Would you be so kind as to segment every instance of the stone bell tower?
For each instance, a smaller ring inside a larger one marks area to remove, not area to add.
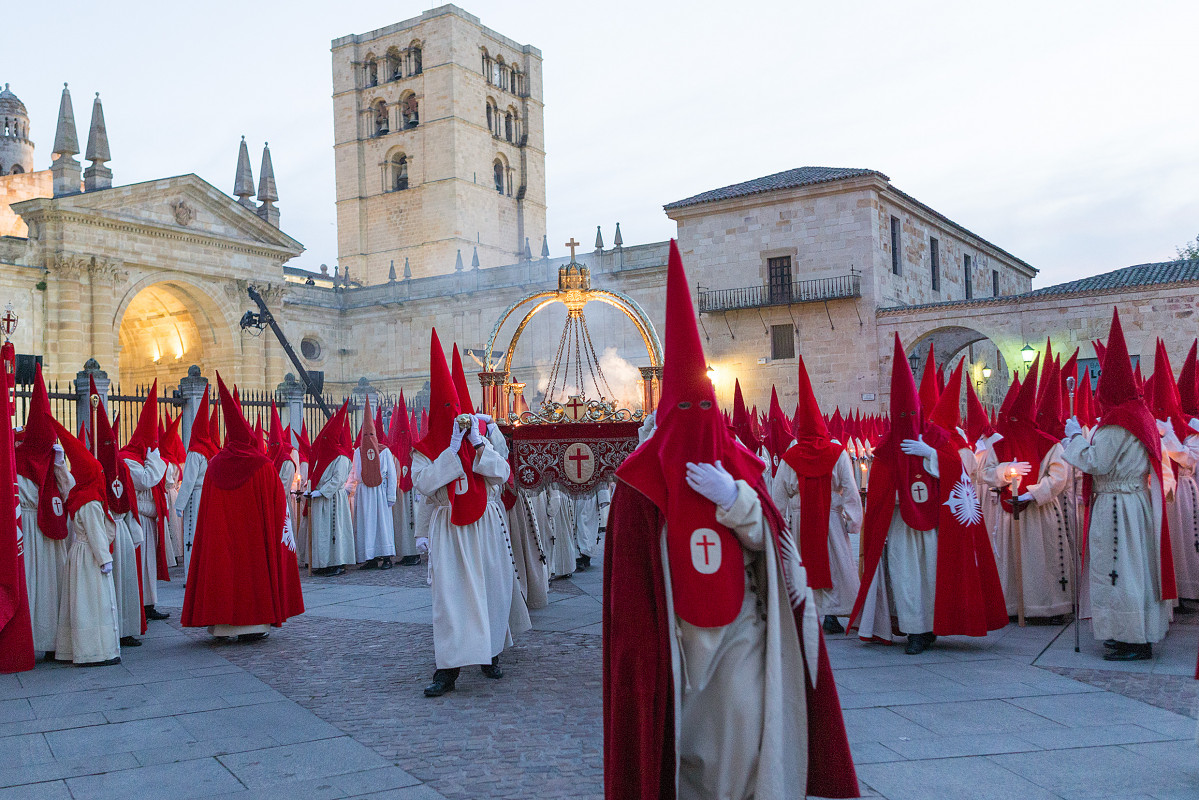
[[[546,206],[541,52],[485,28],[478,18],[448,4],[384,28],[332,41],[335,160],[339,264],[369,285],[387,282],[392,262],[409,264],[415,278],[462,270],[459,253],[477,253],[477,267],[488,268],[530,259],[529,243],[544,237]]]

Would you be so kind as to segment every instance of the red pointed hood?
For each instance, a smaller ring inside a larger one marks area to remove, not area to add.
[[[430,343],[430,414],[424,437],[413,447],[431,460],[436,460],[450,445],[453,427],[459,414],[470,413],[461,405],[454,379],[446,362],[443,348],[434,328]],[[483,515],[487,504],[487,488],[482,478],[473,471],[473,448],[465,437],[459,446],[458,455],[467,479],[464,490],[458,492],[459,483],[454,486],[450,496],[452,524],[462,526],[474,523]]]
[[[1056,361],[1050,362],[1040,383],[1039,390],[1040,399],[1038,404],[1035,421],[1038,429],[1057,440],[1064,438],[1064,424],[1065,420],[1063,412],[1060,369]]]
[[[155,380],[148,396],[142,407],[134,433],[129,440],[121,449],[121,457],[131,459],[138,462],[144,461],[147,450],[159,448],[158,433],[158,418],[159,414],[157,392],[157,380]]]
[[[939,398],[938,379],[938,368],[935,358],[933,342],[930,342],[919,389],[919,398],[921,406],[927,414],[934,407]]]
[[[667,275],[664,360],[661,397],[656,413],[657,430],[618,468],[617,477],[652,501],[663,514],[666,523],[667,547],[676,613],[687,622],[704,628],[726,625],[738,615],[744,595],[744,563],[741,547],[731,532],[717,521],[715,504],[691,490],[685,479],[687,462],[712,463],[719,460],[734,478],[759,486],[763,464],[739,442],[723,423],[707,368],[689,288],[677,243],[672,240]]]
[[[1001,419],[1009,413],[1015,404],[1018,397],[1022,389],[1022,385],[1018,375],[1014,374],[1010,385],[998,410],[997,419]]]
[[[753,429],[752,419],[745,404],[739,380],[735,380],[732,419],[732,427],[736,435],[747,448],[756,453],[761,445]]]
[[[197,452],[206,459],[211,459],[219,450],[213,439],[210,427],[212,421],[210,406],[210,384],[205,389],[198,409],[192,424],[188,446],[189,452]]]
[[[1096,399],[1099,405],[1101,416],[1106,416],[1108,409],[1135,402],[1140,399],[1139,383],[1134,375],[1117,309],[1113,309],[1113,315],[1110,332],[1101,362],[1101,371],[1096,393]]]
[[[284,463],[291,459],[293,449],[290,432],[283,427],[274,399],[271,403],[271,418],[269,436],[267,446],[267,455],[277,471],[281,469]]]
[[[264,466],[271,464],[262,451],[261,439],[250,426],[243,414],[238,402],[229,391],[218,371],[217,376],[219,398],[225,422],[226,433],[224,447],[210,462],[205,475],[205,486],[211,483],[220,489],[230,491],[238,489]]]
[[[1036,401],[1040,361],[1039,355],[1031,365],[1016,397],[1006,411],[1000,415],[996,425],[998,432],[1005,438],[996,444],[996,454],[1001,462],[1022,461],[1030,464],[1031,471],[1021,479],[1019,487],[1022,491],[1039,480],[1039,466],[1044,457],[1058,440],[1040,429],[1036,422],[1037,409]]]
[[[844,443],[844,420],[840,411],[839,407],[835,407],[833,414],[829,419],[827,425],[829,433],[832,438]]]
[[[53,463],[54,454],[53,446],[57,440],[54,419],[42,373],[41,363],[35,366],[35,379],[22,437],[15,449],[17,474],[30,480],[41,486]]]
[[[1059,370],[1059,380],[1061,392],[1061,407],[1063,416],[1063,420],[1071,414],[1071,408],[1067,379],[1071,377],[1075,378],[1076,384],[1078,379],[1078,370],[1077,363],[1080,349],[1076,348],[1074,352]]]
[[[1163,341],[1159,338],[1156,343],[1154,372],[1150,379],[1153,389],[1153,404],[1150,409],[1156,419],[1171,422],[1176,437],[1183,442],[1192,431],[1188,425],[1191,416],[1186,414],[1182,406],[1179,389],[1175,381],[1172,368]]]
[[[876,450],[875,469],[893,470],[897,499],[902,518],[908,526],[915,530],[926,531],[937,527],[939,516],[937,480],[927,473],[922,458],[904,454],[900,447],[902,440],[922,437],[927,430],[922,411],[920,395],[901,341],[897,333],[894,337],[892,371],[890,389],[890,428]]]
[[[801,355],[798,360],[798,399],[796,415],[793,426],[793,434],[798,441],[813,440],[820,442],[828,442],[833,438],[825,422],[816,399],[804,359]]]
[[[776,473],[782,457],[790,446],[794,437],[790,425],[787,421],[777,397],[777,391],[772,387],[771,399],[769,413],[769,435],[767,439],[767,447],[772,457],[772,474]]]
[[[411,465],[411,455],[413,436],[411,428],[411,420],[409,416],[403,391],[401,390],[398,404],[393,412],[388,440],[389,449],[396,461],[399,475],[399,488],[401,492],[409,492],[412,488],[412,482],[410,473]]]
[[[467,380],[464,371],[463,364],[458,346],[454,343],[452,351],[452,377],[460,408],[460,413],[471,414],[475,413]]]
[[[1089,428],[1093,428],[1097,422],[1090,370],[1089,365],[1080,376],[1075,395],[1073,412],[1082,426]]]
[[[160,445],[163,458],[168,463],[174,464],[181,469],[186,459],[186,452],[179,432],[182,420],[182,413],[170,420],[160,438]]]
[[[325,424],[317,435],[311,446],[310,477],[310,484],[315,488],[323,476],[325,470],[339,457],[352,458],[352,450],[346,446],[343,440],[343,433],[348,412],[348,398]]]
[[[306,424],[306,420],[303,420],[298,440],[299,459],[301,464],[311,464],[312,452],[312,446]]]
[[[962,426],[960,403],[962,376],[965,363],[963,358],[951,373],[929,417],[929,423],[951,442],[956,450],[969,446],[958,431]]]
[[[102,466],[85,445],[56,421],[52,419],[51,424],[69,462],[71,473],[75,480],[75,485],[68,495],[66,502],[67,513],[73,515],[86,503],[95,501],[105,505],[106,491],[106,483],[105,472]]]
[[[1178,379],[1178,386],[1181,406],[1184,412],[1192,417],[1199,416],[1199,359],[1196,354],[1199,349],[1199,340],[1195,340],[1192,344],[1184,363]]]
[[[139,519],[135,502],[130,499],[134,491],[127,466],[123,458],[119,457],[116,436],[109,422],[105,404],[101,401],[96,409],[95,422],[95,438],[96,456],[104,471],[106,483],[106,505],[110,512],[116,515],[132,512],[135,519]],[[94,380],[94,377],[90,377],[90,395],[99,396]]]
[[[967,408],[966,431],[972,447],[979,440],[985,437],[989,437],[995,432],[987,413],[980,401],[971,382],[967,382]]]
[[[208,433],[209,440],[218,453],[223,441],[223,434],[221,429],[220,416],[220,407],[219,402],[212,404],[211,414],[209,418]]]
[[[382,485],[382,474],[380,463],[383,449],[380,445],[371,406],[369,393],[365,397],[363,420],[360,432],[361,438],[359,449],[361,476],[363,485],[373,488]]]

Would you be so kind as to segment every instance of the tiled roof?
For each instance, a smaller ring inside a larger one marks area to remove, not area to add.
[[[884,173],[868,169],[816,167],[806,166],[762,177],[752,180],[704,192],[691,197],[670,203],[664,206],[665,211],[705,203],[735,198],[782,189],[788,189],[858,177],[874,175],[886,180],[890,180]]]
[[[1034,290],[1026,295],[1032,297],[1044,295],[1057,295],[1099,291],[1178,282],[1199,281],[1199,259],[1192,259],[1136,265],[1097,275]]]

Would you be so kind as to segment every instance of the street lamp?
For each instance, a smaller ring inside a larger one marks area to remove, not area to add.
[[[1034,348],[1027,344],[1020,351],[1024,365],[1030,365],[1035,359],[1037,354]]]
[[[984,365],[982,371],[982,375],[984,379],[989,379],[992,374],[992,369],[988,366]]]

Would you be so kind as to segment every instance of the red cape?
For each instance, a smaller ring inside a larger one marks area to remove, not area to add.
[[[980,510],[972,521],[961,522],[946,504],[957,487],[969,483],[969,476],[963,471],[960,455],[952,446],[937,446],[940,478],[935,481],[939,499],[936,581],[934,607],[934,633],[939,636],[948,635],[984,636],[988,631],[1000,629],[1008,624],[1006,605],[989,537]],[[865,539],[865,565],[860,590],[850,618],[849,629],[854,626],[863,608],[866,596],[880,562],[896,503],[897,473],[886,460],[876,460],[871,472],[862,535]],[[919,630],[905,633],[925,633]]]
[[[673,627],[668,618],[660,536],[666,519],[653,501],[622,482],[618,482],[610,510],[605,548],[603,638],[605,797],[611,800],[672,800],[676,797],[673,684],[670,642]],[[801,674],[807,691],[808,775],[806,794],[830,798],[859,797],[859,790],[829,659],[821,635],[816,688]],[[758,479],[757,489],[777,547],[782,522]],[[800,633],[803,607],[795,610],[796,636]]]
[[[36,665],[22,548],[19,540],[20,528],[16,498],[16,470],[8,377],[8,370],[0,369],[3,390],[0,394],[0,486],[8,486],[0,503],[0,674],[31,670]],[[10,363],[16,358],[12,343],[4,343],[2,360]]]
[[[202,627],[219,624],[236,625],[270,624],[278,627],[288,618],[304,612],[296,554],[282,543],[286,511],[285,492],[273,465],[263,457],[256,470],[236,488],[225,488],[220,481],[206,481],[201,498],[181,620],[185,627]]]

